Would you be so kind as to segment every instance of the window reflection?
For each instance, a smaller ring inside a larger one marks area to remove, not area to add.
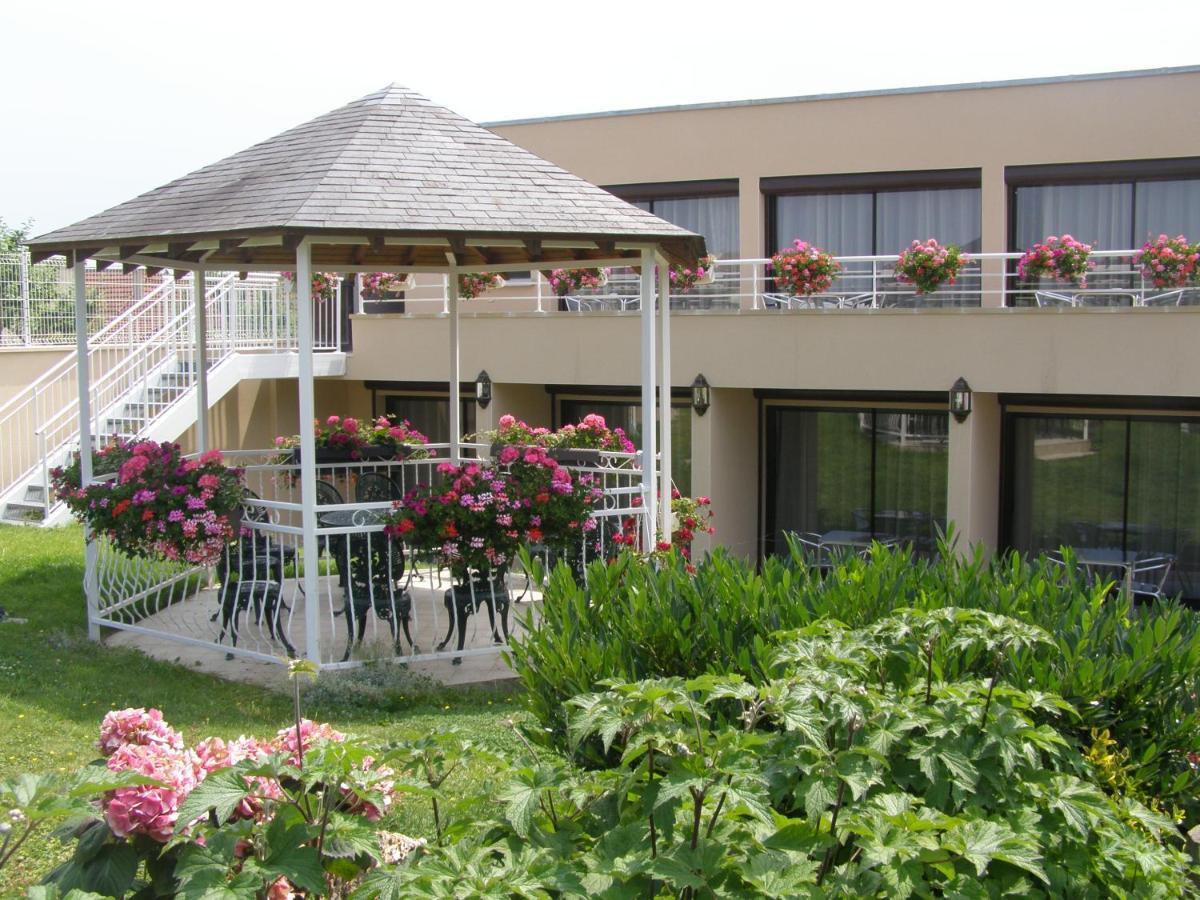
[[[621,427],[637,448],[642,448],[641,402],[610,400],[562,399],[560,409],[561,416],[560,424],[577,423],[589,414],[597,414],[603,417],[610,428]],[[672,451],[671,455],[672,479],[677,489],[687,497],[691,492],[691,407],[685,404],[672,404],[671,419]]]
[[[767,407],[766,498],[766,553],[786,553],[785,533],[809,533],[831,542],[869,542],[872,538],[909,544],[920,554],[934,551],[938,534],[945,527],[948,450],[948,425],[946,412],[883,409],[851,410],[816,410],[791,407]]]

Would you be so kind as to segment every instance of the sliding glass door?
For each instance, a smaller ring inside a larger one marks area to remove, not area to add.
[[[1170,555],[1175,559],[1166,590],[1200,600],[1200,420],[1118,416],[1079,416],[1023,414],[1008,415],[1007,540],[1011,546],[1031,555],[1069,546],[1086,553],[1095,550],[1132,554],[1136,559]]]
[[[764,478],[765,554],[786,552],[786,533],[808,533],[832,542],[894,540],[912,545],[918,552],[927,553],[935,549],[938,532],[945,529],[948,450],[947,413],[912,409],[821,409],[767,405]]]

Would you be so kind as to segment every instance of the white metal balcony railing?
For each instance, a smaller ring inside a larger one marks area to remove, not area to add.
[[[702,311],[907,309],[1036,306],[1052,307],[1079,306],[1141,307],[1200,305],[1200,286],[1177,289],[1159,289],[1145,281],[1133,260],[1139,250],[1093,251],[1094,269],[1088,275],[1086,288],[1048,281],[1034,283],[1021,280],[1015,270],[1020,253],[972,253],[955,284],[926,295],[917,294],[913,286],[899,282],[893,274],[897,255],[836,257],[843,269],[828,292],[810,297],[788,297],[776,287],[767,258],[718,260],[712,282],[672,296],[672,309]],[[542,272],[535,271],[527,278],[509,278],[503,291],[492,291],[464,304],[463,310],[486,310],[490,302],[502,302],[506,311],[550,312],[558,310],[575,313],[636,311],[639,307],[639,279],[632,270],[615,270],[603,287],[580,291],[565,298],[555,296]],[[405,296],[405,313],[435,314],[447,312],[443,285],[420,285]],[[361,308],[367,313],[374,308],[368,303]]]
[[[194,279],[190,276],[179,283],[167,275],[147,294],[100,327],[89,338],[88,362],[93,435],[101,437],[111,433],[138,433],[196,385]],[[0,407],[0,498],[32,477],[41,485],[40,498],[46,515],[53,504],[46,489],[46,471],[61,462],[79,442],[77,360],[70,354]],[[296,350],[295,296],[279,289],[278,276],[254,274],[240,280],[234,273],[209,273],[206,278],[207,356],[210,372],[234,354]],[[315,304],[314,350],[337,350],[341,344],[341,315],[336,303]]]
[[[474,589],[452,594],[450,573],[426,562],[415,562],[412,550],[384,534],[380,515],[392,507],[392,500],[419,483],[431,483],[436,465],[448,456],[448,444],[430,445],[434,458],[401,461],[322,464],[318,467],[317,596],[305,595],[301,514],[303,508],[298,465],[280,461],[278,450],[227,452],[226,461],[243,466],[248,490],[243,522],[251,529],[213,569],[129,557],[101,539],[90,579],[89,623],[252,659],[277,662],[289,655],[309,656],[329,668],[358,664],[367,659],[413,661],[497,655],[528,613],[537,616],[541,591],[515,566],[501,578],[480,572]],[[640,454],[613,453],[588,466],[569,466],[574,472],[593,474],[605,495],[592,517],[596,523],[567,561],[577,564],[611,553],[613,538],[631,518],[636,529],[644,510],[632,501],[642,493]],[[469,457],[486,456],[488,446],[468,444],[462,450]]]

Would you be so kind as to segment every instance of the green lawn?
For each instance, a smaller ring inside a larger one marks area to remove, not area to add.
[[[132,650],[112,649],[88,641],[81,584],[83,564],[81,532],[76,526],[53,530],[0,526],[0,603],[11,616],[29,619],[28,624],[0,624],[0,769],[0,778],[24,772],[68,771],[97,757],[94,745],[99,720],[109,708],[157,706],[189,742],[213,734],[228,738],[244,734],[270,736],[290,721],[290,698],[260,688],[226,682],[184,667],[152,660]],[[392,710],[306,708],[309,717],[327,720],[343,731],[382,739],[407,737],[454,726],[501,751],[515,751],[519,743],[506,721],[521,715],[513,699],[495,691],[450,691],[414,685],[411,698]],[[0,873],[0,897],[16,896],[64,855],[64,848],[47,836],[32,839],[15,863]],[[391,827],[421,836],[433,829],[426,809],[413,801],[399,810]],[[474,796],[487,773],[476,770],[455,777],[461,796]]]

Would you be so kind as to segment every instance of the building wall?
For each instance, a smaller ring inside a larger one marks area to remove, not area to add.
[[[741,256],[755,259],[766,252],[760,178],[783,176],[969,168],[982,168],[983,251],[1007,251],[1005,166],[1193,156],[1200,152],[1200,113],[1194,100],[1200,97],[1200,71],[1169,74],[953,90],[932,90],[712,108],[596,116],[493,126],[495,132],[599,185],[738,178],[741,185]]]

